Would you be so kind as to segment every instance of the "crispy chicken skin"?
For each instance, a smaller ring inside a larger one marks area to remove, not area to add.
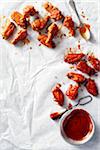
[[[91,54],[89,57],[88,55],[88,60],[91,64],[95,70],[100,71],[100,60],[99,60],[93,56]]]
[[[78,73],[71,72],[67,74],[67,77],[72,80],[78,83],[82,83],[86,80],[84,76],[83,75]]]
[[[82,72],[88,74],[90,76],[95,74],[96,73],[94,69],[92,67],[88,66],[88,65],[85,61],[81,61],[77,64],[76,68]]]
[[[44,4],[44,8],[50,13],[50,18],[55,20],[56,21],[60,20],[64,17],[63,16],[60,10],[51,4],[51,3],[48,2]]]
[[[27,18],[30,16],[34,16],[37,12],[35,8],[33,7],[35,6],[29,5],[28,5],[24,7],[23,12],[24,17]]]
[[[3,32],[2,31],[2,35],[3,39],[7,39],[13,34],[16,27],[14,23],[13,22],[9,22],[6,26]]]
[[[20,41],[23,41],[27,36],[27,30],[25,29],[21,29],[17,34],[15,38],[13,39],[11,43],[15,45],[16,44]]]
[[[46,41],[48,37],[47,35],[43,34],[38,36],[38,40],[44,45],[50,48],[55,48],[55,44],[52,40],[47,43],[46,42]]]
[[[75,34],[74,23],[71,17],[70,16],[66,16],[64,20],[63,25],[68,28],[69,32],[69,33],[71,36],[75,36]]]
[[[86,83],[86,85],[85,85],[88,92],[94,96],[97,96],[98,95],[98,91],[95,81],[89,78]]]
[[[33,30],[37,31],[41,30],[46,26],[48,21],[49,21],[49,16],[45,16],[44,18],[37,19],[31,23],[31,26]]]
[[[75,53],[71,53],[73,54],[69,54],[65,55],[64,60],[65,62],[73,64],[80,61],[85,55],[82,53],[77,54]]]
[[[53,39],[57,34],[59,30],[58,26],[54,23],[52,23],[48,28],[48,37],[46,41],[46,43],[47,43]]]
[[[14,11],[11,15],[11,19],[16,22],[16,24],[25,29],[27,28],[28,24],[28,22],[22,14],[17,11]]]
[[[64,95],[60,88],[60,85],[58,84],[52,89],[52,93],[56,102],[61,106],[63,105],[64,101]]]
[[[66,95],[70,98],[68,99],[75,100],[77,98],[78,94],[79,85],[73,85],[71,83],[67,91],[66,90]]]

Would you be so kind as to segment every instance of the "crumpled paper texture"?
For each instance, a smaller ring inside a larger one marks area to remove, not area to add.
[[[91,41],[87,42],[79,36],[78,32],[76,38],[71,37],[69,38],[64,38],[61,40],[55,39],[57,46],[55,49],[49,49],[43,45],[39,47],[39,43],[36,37],[37,37],[37,33],[29,29],[29,38],[32,42],[30,44],[22,46],[14,46],[2,39],[0,34],[0,150],[62,150],[79,150],[77,149],[86,150],[100,150],[100,144],[99,139],[100,131],[99,109],[100,101],[100,96],[96,98],[94,96],[92,103],[84,107],[92,116],[95,122],[96,128],[95,134],[91,141],[84,145],[80,146],[74,146],[69,144],[64,141],[60,134],[60,122],[55,122],[51,120],[49,116],[51,112],[62,109],[53,102],[52,97],[51,90],[57,82],[66,84],[61,88],[65,91],[71,82],[65,76],[68,71],[73,70],[69,68],[69,65],[63,62],[63,58],[66,48],[73,47],[77,47],[77,41],[81,38],[81,47],[85,53],[86,52],[93,51],[100,60],[100,52],[99,48],[100,44],[99,37],[99,19],[98,14],[99,10],[98,1],[84,1],[76,1],[79,13],[83,10],[89,19],[87,22],[91,25],[92,37]],[[18,1],[4,0],[6,1],[0,0],[0,16],[4,16],[8,17],[14,9],[15,10],[22,11],[22,9],[25,5],[30,4],[34,5],[43,17],[46,13],[42,6],[46,0],[22,0]],[[72,16],[77,24],[77,19],[74,14],[70,9],[68,5],[68,0],[50,0],[53,4],[60,8],[64,15],[72,15]],[[96,77],[96,82],[100,91],[100,75]],[[87,94],[87,92],[84,88],[84,91],[79,94],[79,97]],[[67,30],[63,27],[62,31],[67,32]],[[32,49],[29,48],[32,47]]]

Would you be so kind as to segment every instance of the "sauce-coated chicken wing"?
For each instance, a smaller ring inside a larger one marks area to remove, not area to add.
[[[46,41],[47,43],[53,39],[57,34],[59,30],[58,26],[54,23],[52,23],[48,28],[48,37]]]
[[[67,91],[66,90],[66,95],[70,98],[68,99],[75,100],[76,99],[78,95],[79,85],[73,85],[71,83]]]
[[[95,70],[100,71],[100,60],[99,60],[93,56],[91,54],[88,58],[88,60],[91,64]]]
[[[38,36],[38,40],[44,45],[50,48],[55,48],[55,44],[51,39],[47,44],[46,41],[48,37],[47,35],[43,34]]]
[[[4,32],[3,30],[2,35],[3,39],[8,39],[12,34],[13,36],[14,31],[16,27],[14,23],[12,22],[11,22],[7,23],[7,25],[5,27]]]
[[[35,8],[33,7],[35,6],[29,5],[28,5],[24,7],[23,12],[24,17],[27,18],[30,16],[34,16],[37,12]]]
[[[44,8],[50,13],[50,18],[55,20],[56,21],[60,20],[64,17],[63,16],[60,10],[51,4],[51,3],[48,2],[44,4]]]
[[[28,25],[28,22],[24,16],[25,15],[23,15],[19,12],[18,11],[14,11],[11,15],[11,19],[16,22],[16,24],[20,26],[21,27],[26,29]]]
[[[95,81],[91,79],[88,79],[85,86],[86,86],[87,91],[94,96],[97,96],[98,95],[98,91]]]
[[[88,66],[88,65],[85,61],[81,61],[77,64],[76,68],[82,72],[88,74],[90,76],[95,74],[96,73],[94,69],[92,67]]]
[[[52,93],[56,102],[61,106],[63,105],[64,101],[64,95],[60,88],[60,85],[58,84],[52,89]]]
[[[40,30],[44,29],[44,28],[47,24],[47,23],[49,20],[49,16],[46,16],[46,17],[38,19],[37,19],[31,23],[31,25],[32,29],[36,31],[40,31]]]
[[[73,64],[80,61],[85,55],[82,53],[77,54],[75,53],[71,53],[73,54],[69,54],[65,55],[64,60],[65,62]]]
[[[82,83],[86,80],[84,76],[83,75],[78,73],[71,72],[67,74],[67,77],[72,80],[78,83]]]
[[[11,43],[15,45],[16,44],[20,41],[23,41],[27,36],[27,30],[25,29],[21,29],[16,35],[16,36],[12,41]]]
[[[69,35],[74,36],[75,36],[75,34],[74,23],[71,17],[70,16],[66,16],[64,20],[64,21],[63,25],[68,28],[69,32]]]

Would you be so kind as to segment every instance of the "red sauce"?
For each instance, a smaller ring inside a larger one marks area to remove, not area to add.
[[[83,26],[79,28],[80,32],[81,33],[85,33],[86,31],[86,30],[85,26]]]
[[[74,140],[83,140],[88,133],[92,131],[93,127],[93,124],[92,123],[89,115],[88,112],[84,111],[86,110],[80,109],[76,109],[72,111],[65,119],[63,125],[64,131],[67,137],[70,138]]]
[[[81,49],[81,45],[79,43],[78,45],[78,49]]]
[[[85,25],[90,31],[90,25],[89,24],[85,24]]]
[[[80,27],[79,26],[80,33],[85,33],[86,31],[86,26],[90,31],[90,25],[89,24],[84,24],[84,26]]]
[[[86,16],[84,15],[80,15],[84,18],[86,18]]]

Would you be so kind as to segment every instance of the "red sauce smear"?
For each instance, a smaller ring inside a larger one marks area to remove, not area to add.
[[[63,125],[64,131],[67,137],[70,138],[74,140],[83,140],[87,134],[91,132],[93,128],[93,124],[92,123],[89,115],[88,112],[84,111],[86,110],[80,109],[76,109],[72,111],[65,119]]]

